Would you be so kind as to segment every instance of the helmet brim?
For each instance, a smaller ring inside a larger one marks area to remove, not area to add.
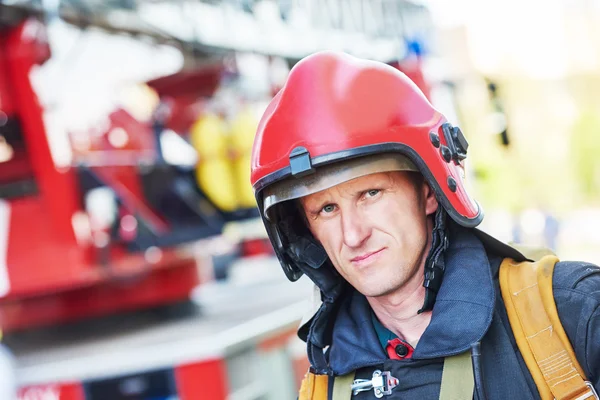
[[[322,191],[351,180],[371,174],[396,171],[420,171],[410,159],[398,153],[385,153],[350,159],[334,163],[317,168],[313,173],[299,177],[291,177],[268,186],[264,189],[263,206],[264,214],[268,220],[273,221],[269,211],[276,205],[286,201],[297,199]]]

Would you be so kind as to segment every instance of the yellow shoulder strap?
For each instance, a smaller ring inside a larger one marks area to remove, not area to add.
[[[352,372],[346,375],[336,376],[334,382],[332,400],[350,400],[352,396],[352,386],[354,379],[355,374],[356,373]]]
[[[500,285],[509,320],[519,349],[538,388],[542,400],[569,400],[595,398],[593,389],[586,380],[585,375],[575,356],[573,349],[559,319],[553,295],[552,284],[553,269],[558,259],[555,255],[548,255],[535,262],[517,262],[508,258],[503,261],[500,268]]]
[[[314,374],[309,371],[305,376],[302,382],[299,394],[298,400],[327,400],[328,390],[328,381],[329,377],[326,375],[318,375]],[[334,378],[333,387],[332,400],[350,400],[352,396],[352,385],[354,378],[354,371],[352,373]]]
[[[473,366],[470,352],[466,352],[445,358],[444,363],[440,388],[440,393],[439,400],[472,400],[474,397],[474,377]]]
[[[301,386],[299,392],[298,400],[327,400],[328,390],[328,375],[318,375],[313,373],[309,371],[307,373],[302,381]]]

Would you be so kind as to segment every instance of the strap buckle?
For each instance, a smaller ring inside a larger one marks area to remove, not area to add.
[[[599,398],[598,394],[593,386],[590,381],[585,381],[585,384],[588,388],[590,392],[582,395],[575,399],[573,400],[584,400],[588,399],[599,400]]]
[[[572,400],[590,400],[588,399],[596,400],[600,400],[600,398],[598,394],[593,386],[590,381],[584,381],[585,385],[586,385],[590,391]],[[556,400],[556,398],[553,399]]]
[[[392,389],[398,385],[399,381],[397,378],[393,377],[389,371],[383,371],[377,370],[373,372],[372,380],[364,379],[355,379],[351,387],[354,396],[355,395],[363,391],[368,391],[373,389],[376,398],[381,398],[385,395],[389,395],[392,393]]]

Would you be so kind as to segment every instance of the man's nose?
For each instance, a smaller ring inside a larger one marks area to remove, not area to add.
[[[367,240],[370,235],[371,230],[368,223],[364,218],[360,211],[355,209],[347,209],[342,212],[342,231],[345,245],[352,248],[359,247]]]

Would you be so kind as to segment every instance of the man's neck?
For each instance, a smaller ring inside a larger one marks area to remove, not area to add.
[[[383,326],[410,344],[415,347],[431,320],[431,311],[425,312],[418,314],[418,310],[424,305],[425,289],[422,284],[423,280],[422,269],[419,269],[411,280],[399,290],[384,296],[376,297],[367,297],[367,300],[376,316]]]
[[[418,312],[423,306],[425,298],[425,288],[423,287],[425,263],[427,256],[431,250],[431,241],[433,225],[432,218],[428,218],[428,241],[420,257],[419,266],[411,278],[401,287],[395,291],[383,296],[366,298],[376,316],[383,326],[384,326],[399,337],[415,347],[431,320],[431,311],[423,312],[419,314]]]

